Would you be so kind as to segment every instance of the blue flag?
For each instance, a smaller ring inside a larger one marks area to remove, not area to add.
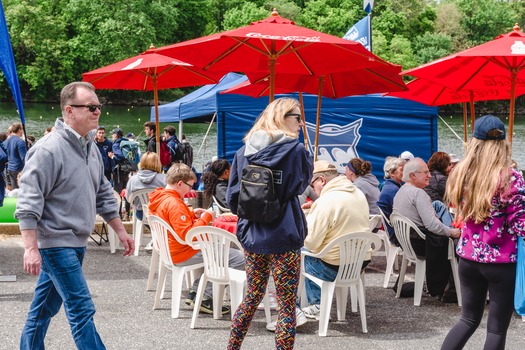
[[[1,0],[0,1],[0,68],[3,72],[13,94],[14,98],[22,124],[25,124],[25,121],[21,94],[12,48],[5,18],[3,6]]]
[[[370,16],[366,16],[349,29],[347,33],[343,37],[343,39],[354,41],[361,43],[364,47],[370,51],[370,39],[369,26],[369,22]]]

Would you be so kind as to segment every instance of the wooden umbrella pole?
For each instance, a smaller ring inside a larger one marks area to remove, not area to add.
[[[511,91],[510,102],[509,121],[509,125],[508,129],[509,131],[508,140],[512,145],[513,131],[514,118],[515,100],[516,76],[516,71],[514,68],[511,72]]]
[[[323,84],[324,76],[320,76],[319,78],[318,99],[317,103],[316,120],[316,131],[315,135],[314,154],[314,161],[317,161],[318,155],[319,141],[320,119],[320,114],[322,99],[322,88]]]
[[[154,99],[155,117],[156,133],[155,131],[156,139],[156,153],[160,155],[160,125],[159,121],[158,100],[157,80],[157,76],[155,74],[152,79],[153,83]]]
[[[472,133],[474,131],[475,117],[474,100],[474,94],[472,90],[470,90],[470,105],[471,123],[471,129]]]
[[[463,104],[463,126],[464,138],[464,142],[466,143],[468,138],[467,131],[467,113],[468,115],[467,108],[467,104],[465,101]]]
[[[306,124],[306,119],[304,107],[304,103],[303,96],[302,92],[299,92],[299,98],[301,113],[302,116],[303,128],[304,144],[306,149],[308,149],[308,138]]]

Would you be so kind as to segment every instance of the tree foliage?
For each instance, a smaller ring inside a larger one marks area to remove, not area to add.
[[[268,16],[275,7],[281,16],[294,20],[296,24],[338,36],[343,36],[351,26],[365,16],[362,0],[89,0],[34,0],[30,1],[2,0],[10,34],[22,91],[25,99],[37,101],[56,100],[61,87],[68,82],[81,79],[81,74],[143,52],[152,44],[158,47],[245,25]],[[523,1],[473,0],[378,0],[372,12],[373,51],[378,55],[407,69],[487,41],[502,33],[510,31],[514,24],[525,20],[525,7]],[[150,100],[151,96],[125,91],[103,92],[108,99],[130,100],[142,96]],[[0,99],[11,99],[11,94],[2,74],[0,72]],[[178,96],[183,92],[176,90],[161,92],[164,97]]]

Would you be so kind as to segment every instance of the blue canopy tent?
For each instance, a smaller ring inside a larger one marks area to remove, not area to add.
[[[319,153],[318,158],[332,161],[343,173],[346,162],[356,156],[370,161],[373,166],[373,172],[379,179],[383,178],[383,165],[386,156],[396,156],[407,150],[426,160],[437,150],[437,108],[398,98],[373,94],[334,99],[323,98],[322,102]],[[233,94],[219,94],[223,90],[240,82],[231,82],[212,89],[204,87],[194,92],[196,93],[203,89],[203,93],[196,94],[197,97],[191,100],[185,98],[179,105],[179,120],[163,114],[162,105],[159,109],[161,122],[173,122],[217,114],[217,156],[232,161],[235,152],[242,146],[242,138],[268,103],[268,97],[254,98]],[[303,94],[304,107],[307,125],[308,144],[312,151],[314,137],[317,100],[317,95]],[[298,98],[296,94],[285,95]]]

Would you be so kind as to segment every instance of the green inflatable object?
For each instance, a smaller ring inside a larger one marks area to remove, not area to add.
[[[0,223],[18,223],[18,220],[14,218],[14,213],[16,209],[16,198],[4,198],[4,202],[2,207],[0,207]]]

